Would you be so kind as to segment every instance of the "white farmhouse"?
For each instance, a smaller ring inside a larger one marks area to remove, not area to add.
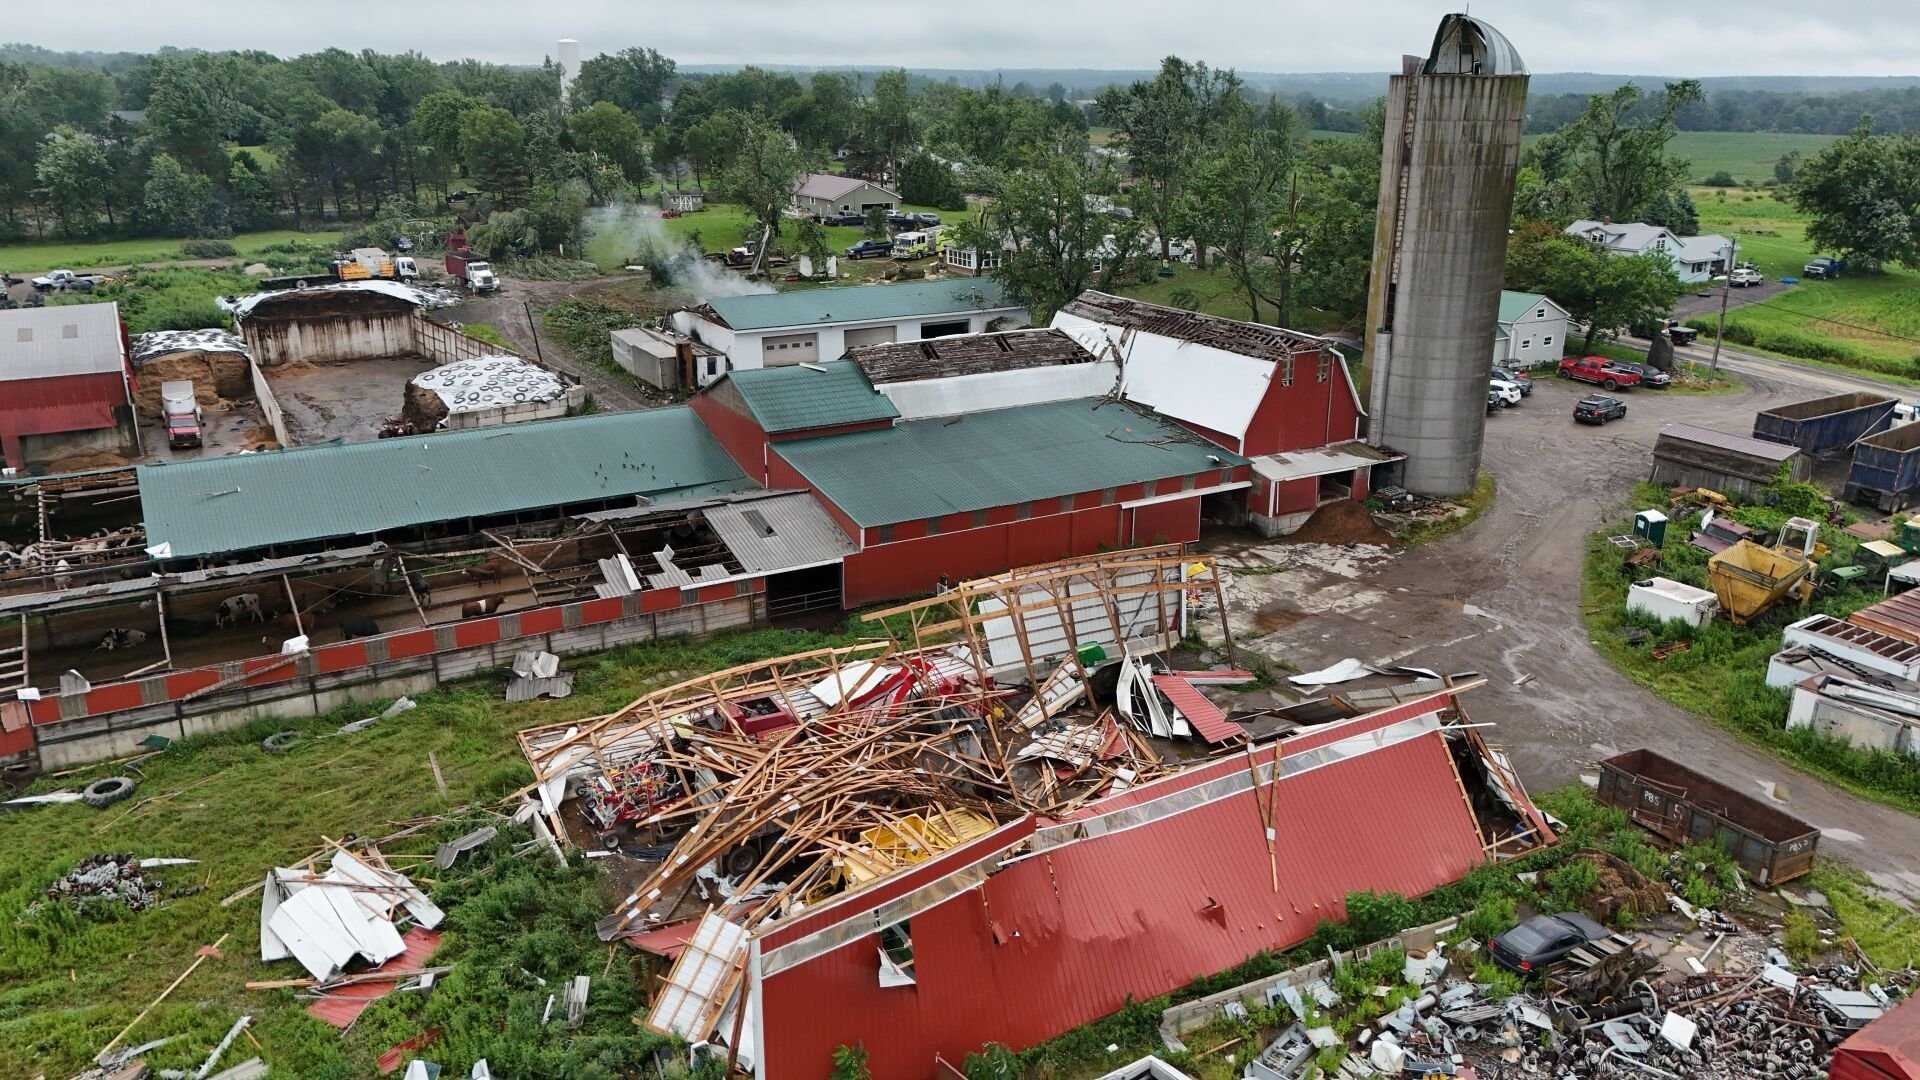
[[[1706,282],[1715,275],[1725,273],[1731,241],[1715,233],[1682,238],[1662,226],[1643,223],[1619,223],[1582,219],[1567,226],[1564,233],[1586,239],[1599,245],[1612,254],[1633,255],[1652,251],[1664,253],[1673,261],[1675,272],[1683,283],[1694,284]]]

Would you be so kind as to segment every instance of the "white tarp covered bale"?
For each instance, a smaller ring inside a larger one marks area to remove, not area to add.
[[[557,403],[563,411],[568,388],[556,373],[516,356],[497,355],[460,360],[421,373],[408,382],[406,409],[418,428],[428,428],[453,415],[496,412],[531,411],[544,403]],[[464,426],[454,419],[452,426]]]
[[[1654,577],[1633,583],[1629,590],[1626,607],[1629,613],[1645,613],[1663,622],[1677,620],[1699,628],[1711,621],[1720,608],[1714,593],[1663,577]]]

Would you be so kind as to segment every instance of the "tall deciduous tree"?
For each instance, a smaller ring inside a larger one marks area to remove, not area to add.
[[[1832,251],[1869,270],[1888,262],[1920,267],[1920,139],[1912,135],[1875,135],[1864,122],[1854,132],[1801,163],[1788,192],[1793,204],[1811,217],[1805,235],[1820,249]]]
[[[221,220],[212,182],[205,176],[190,170],[169,154],[161,153],[153,157],[144,191],[144,208],[151,222],[162,231],[192,236],[216,235],[225,231]]]
[[[465,112],[460,122],[462,156],[478,183],[503,205],[514,206],[524,204],[529,184],[529,165],[526,155],[527,130],[510,112],[495,106],[482,106]]]
[[[1643,106],[1644,92],[1630,83],[1609,94],[1591,96],[1585,112],[1561,134],[1571,153],[1566,162],[1575,194],[1589,215],[1623,221],[1642,219],[1655,199],[1683,186],[1690,163],[1666,156],[1667,147],[1676,132],[1675,112],[1702,99],[1700,83],[1686,80],[1669,84],[1649,108]]]
[[[98,217],[104,210],[110,226],[114,224],[111,200],[113,172],[104,144],[92,135],[62,124],[47,136],[34,163],[35,176],[63,231],[69,235],[87,235],[95,230]]]
[[[600,101],[572,115],[567,122],[575,143],[581,149],[616,167],[627,182],[637,185],[645,183],[649,173],[644,135],[641,126],[632,113],[609,101]]]
[[[743,205],[769,241],[778,236],[786,208],[790,205],[794,188],[805,161],[791,137],[760,114],[736,112],[721,113],[722,120],[732,129],[731,143],[735,150],[720,177],[720,188],[726,197]]]
[[[661,102],[675,75],[675,62],[650,48],[631,47],[614,54],[601,54],[582,62],[569,93],[571,106],[578,109],[606,101],[634,114],[642,128],[650,129],[659,126],[663,117]]]
[[[1084,140],[1063,136],[1046,145],[1032,148],[1019,167],[987,173],[992,201],[979,219],[962,222],[954,228],[957,243],[984,251],[1003,249],[1002,263],[993,276],[1042,321],[1085,289],[1109,289],[1114,282],[1139,274],[1148,253],[1142,220],[1115,216],[1108,210],[1119,188],[1119,176],[1108,162],[1089,159]]]
[[[1168,56],[1155,79],[1104,92],[1098,100],[1098,108],[1109,124],[1116,128],[1115,144],[1126,152],[1128,170],[1135,179],[1132,202],[1158,230],[1161,258],[1167,257],[1187,185],[1196,168],[1199,149],[1212,143],[1221,124],[1244,106],[1238,75]]]

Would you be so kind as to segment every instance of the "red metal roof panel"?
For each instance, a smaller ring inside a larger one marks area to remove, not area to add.
[[[1154,675],[1152,681],[1205,741],[1215,745],[1245,740],[1247,735],[1244,729],[1230,721],[1220,709],[1183,677],[1176,675]]]
[[[120,373],[106,373],[23,379],[7,381],[5,394],[0,396],[0,431],[18,435],[44,434],[112,427],[115,423],[113,408],[127,403],[127,395]]]
[[[357,983],[331,991],[307,1007],[309,1014],[343,1031],[372,1003],[391,992],[401,975],[396,975],[394,981],[378,981]],[[403,935],[404,952],[372,970],[376,972],[412,972],[424,967],[441,940],[441,932],[414,926]]]

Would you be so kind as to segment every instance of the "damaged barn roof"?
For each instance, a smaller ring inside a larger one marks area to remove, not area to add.
[[[386,280],[363,280],[359,281],[336,282],[297,289],[264,291],[234,298],[222,297],[217,300],[217,305],[232,315],[236,322],[242,321],[262,307],[279,308],[326,302],[328,298],[344,293],[359,293],[377,295],[399,300],[423,309],[431,309],[452,306],[461,302],[461,298],[450,290]]]
[[[846,357],[858,365],[875,385],[931,379],[939,379],[1048,366],[1091,363],[1096,358],[1065,332],[1048,328],[1033,328],[993,333],[964,335],[862,346],[850,349]]]
[[[139,466],[136,470],[149,542],[170,544],[172,557],[190,557],[349,536],[369,536],[389,529],[638,496],[689,495],[736,490],[752,486],[690,409],[677,407],[557,419],[342,445],[332,445]]]
[[[1278,327],[1246,322],[1149,303],[1090,290],[1066,304],[1061,311],[1110,326],[1124,327],[1245,355],[1273,358],[1285,355],[1310,354],[1329,347],[1330,339]]]

